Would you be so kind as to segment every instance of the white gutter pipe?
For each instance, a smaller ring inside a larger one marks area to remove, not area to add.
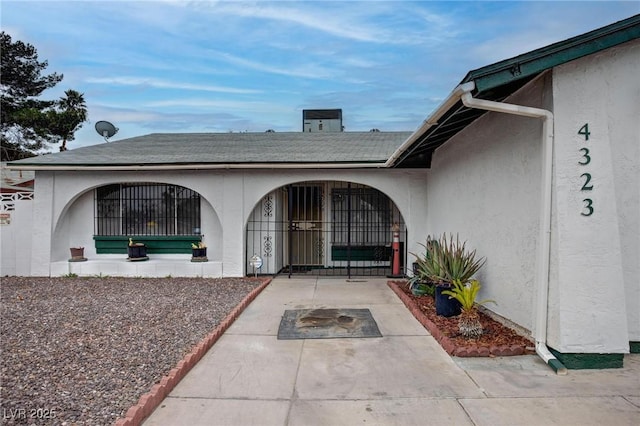
[[[554,135],[553,130],[553,112],[544,109],[497,102],[473,98],[471,93],[475,88],[475,83],[471,81],[457,86],[439,107],[423,123],[392,155],[385,163],[385,167],[392,167],[395,162],[411,145],[431,127],[437,124],[438,120],[461,99],[466,107],[542,119],[543,123],[543,141],[542,200],[540,214],[539,246],[538,250],[536,282],[537,288],[535,332],[535,342],[536,352],[558,375],[567,375],[567,369],[549,350],[546,345],[546,335],[548,315],[548,297],[549,275],[551,220],[552,172],[553,150]]]
[[[431,127],[437,125],[440,118],[452,107],[459,101],[462,94],[475,88],[475,84],[472,82],[458,85],[438,107],[423,123],[420,128],[413,132],[405,142],[396,149],[389,159],[385,162],[384,167],[391,167],[398,158],[422,135]]]
[[[559,375],[567,375],[567,369],[549,350],[546,345],[548,312],[548,299],[550,248],[552,185],[552,169],[554,136],[553,113],[549,110],[473,98],[471,93],[473,87],[464,91],[460,98],[466,107],[542,119],[543,124],[542,139],[543,155],[542,186],[542,200],[540,214],[540,242],[538,251],[536,280],[537,286],[535,344],[536,353]]]
[[[537,286],[535,344],[537,354],[559,375],[567,375],[567,370],[548,349],[546,345],[546,335],[548,315],[548,296],[551,222],[552,170],[554,136],[553,131],[553,112],[544,109],[497,102],[473,98],[471,93],[475,88],[475,83],[471,81],[457,86],[445,100],[402,145],[398,148],[386,162],[384,167],[392,167],[395,162],[411,145],[431,127],[437,124],[438,120],[452,107],[460,100],[466,107],[541,119],[543,123],[543,141],[542,200],[540,214],[540,242],[538,250],[536,282]]]

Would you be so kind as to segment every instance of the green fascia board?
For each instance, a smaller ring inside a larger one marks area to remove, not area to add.
[[[147,253],[152,254],[188,254],[192,253],[191,244],[201,242],[201,235],[157,236],[107,236],[94,235],[95,246],[97,254],[128,254],[128,242],[130,237],[135,243],[144,243],[147,248]]]
[[[630,343],[629,341],[630,349],[630,353],[640,353],[640,341],[631,341]]]
[[[548,69],[635,39],[640,38],[640,15],[636,15],[624,20],[573,38],[563,41],[502,61],[469,72],[462,81],[461,84],[474,80],[477,92],[482,92],[519,80],[532,77]]]

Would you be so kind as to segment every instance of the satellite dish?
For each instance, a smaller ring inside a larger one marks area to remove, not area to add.
[[[108,139],[117,133],[119,129],[115,127],[112,123],[105,121],[99,121],[95,124],[95,128],[98,134],[102,135],[108,143]]]

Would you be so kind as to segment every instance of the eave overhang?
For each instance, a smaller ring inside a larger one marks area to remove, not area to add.
[[[475,98],[501,102],[544,72],[564,63],[640,38],[640,14],[576,37],[563,41],[490,65],[469,72],[443,103],[423,123],[392,155],[385,165],[389,167],[411,168],[416,167],[429,167],[433,153],[439,147],[488,111],[466,108],[460,99],[461,88],[473,84],[472,94]]]
[[[7,169],[14,170],[55,171],[161,171],[184,170],[214,170],[243,169],[349,169],[376,168],[381,168],[385,167],[383,162],[336,163],[298,163],[288,162],[286,163],[240,163],[174,164],[116,164],[104,165],[52,164],[42,165],[34,164],[6,165]]]

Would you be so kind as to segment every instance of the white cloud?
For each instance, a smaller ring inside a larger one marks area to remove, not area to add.
[[[153,78],[131,77],[123,76],[121,77],[106,77],[100,78],[90,77],[85,79],[86,83],[109,85],[136,86],[147,86],[162,89],[171,89],[216,92],[238,94],[252,94],[261,93],[261,90],[251,89],[242,89],[238,88],[209,85],[203,85],[179,82],[169,81]]]
[[[252,19],[290,24],[272,27],[284,31],[291,31],[292,27],[311,30],[310,34],[322,33],[347,40],[378,44],[405,45],[414,45],[430,40],[441,40],[448,36],[452,21],[444,14],[439,14],[430,10],[429,2],[409,3],[390,1],[358,1],[336,2],[332,1],[296,2],[277,2],[216,1],[214,2],[170,2],[171,4],[182,6],[200,13],[208,13],[211,18],[230,17],[241,18],[248,22]],[[392,20],[402,16],[394,25],[384,25],[385,21]],[[424,24],[429,24],[429,31],[425,32]],[[414,26],[405,24],[414,21]],[[246,29],[251,32],[251,24]]]
[[[215,52],[218,58],[232,64],[263,72],[288,76],[309,78],[316,79],[323,79],[336,75],[331,69],[327,69],[315,64],[307,62],[300,66],[293,67],[281,66],[275,66],[273,62],[270,64],[255,61],[240,57],[224,52]]]
[[[320,2],[273,3],[261,2],[256,3],[250,2],[215,2],[213,3],[196,3],[199,8],[203,7],[211,13],[218,15],[229,15],[246,18],[251,18],[287,22],[347,39],[377,43],[388,41],[382,39],[375,27],[361,22],[356,22],[353,14],[345,13],[344,3]],[[295,7],[282,6],[284,4],[295,4]],[[357,6],[362,10],[362,2]]]
[[[16,39],[31,43],[38,49],[39,59],[49,61],[47,72],[64,73],[64,82],[45,94],[53,99],[69,88],[85,93],[91,121],[108,120],[120,127],[119,138],[155,131],[219,131],[254,129],[299,130],[302,108],[343,107],[348,130],[389,129],[414,130],[469,71],[585,32],[638,13],[637,2],[585,2],[507,1],[503,2],[371,1],[152,1],[140,0],[82,1],[62,0],[34,2],[2,0],[2,26]],[[78,134],[76,143],[103,141],[89,123]]]
[[[276,102],[250,101],[239,101],[211,99],[167,99],[167,100],[147,102],[142,107],[149,108],[166,108],[187,107],[196,110],[220,110],[224,111],[259,112],[264,112],[275,113],[280,112],[287,113],[291,111],[291,106],[280,105]]]

